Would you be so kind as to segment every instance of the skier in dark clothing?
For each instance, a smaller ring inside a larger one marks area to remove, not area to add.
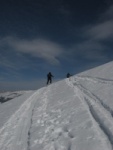
[[[69,78],[71,76],[73,76],[69,73],[68,72],[66,77]]]
[[[50,83],[48,82],[52,83],[52,77],[54,77],[51,73],[50,71],[47,75],[47,85]]]

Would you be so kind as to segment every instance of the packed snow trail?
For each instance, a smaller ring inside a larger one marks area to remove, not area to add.
[[[96,83],[101,83],[106,84],[110,85],[108,84],[113,85],[113,80],[111,79],[107,79],[98,77],[97,79],[97,77],[85,76],[82,75],[82,76],[79,75],[74,78],[81,80],[90,81]]]

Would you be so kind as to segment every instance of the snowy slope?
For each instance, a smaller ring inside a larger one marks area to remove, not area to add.
[[[113,150],[113,95],[113,72],[112,65],[113,67],[113,62],[98,67],[79,74],[68,79],[63,80],[48,86],[40,89],[31,93],[28,98],[24,100],[17,110],[3,125],[0,130],[0,150]]]
[[[103,78],[107,80],[108,81],[109,80],[113,80],[113,61],[110,62],[100,66],[93,69],[91,69],[80,74],[84,74],[82,75],[86,76],[84,75],[89,76],[100,78]]]
[[[0,129],[4,124],[11,116],[11,115],[15,113],[15,110],[16,112],[18,108],[19,110],[19,108],[23,103],[26,99],[28,99],[30,95],[34,93],[34,91],[18,91],[14,92],[6,92],[0,93],[0,97],[2,97],[2,102],[0,104]]]

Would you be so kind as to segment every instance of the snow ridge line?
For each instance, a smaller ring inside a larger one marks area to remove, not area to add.
[[[94,119],[98,124],[100,127],[100,128],[106,136],[108,139],[111,145],[111,146],[113,150],[113,119],[109,111],[104,108],[98,101],[95,101],[92,96],[87,93],[89,92],[86,92],[82,87],[81,89],[80,85],[76,84],[76,87],[81,91],[84,96],[83,98],[87,104],[91,113],[91,114]]]
[[[75,77],[75,79],[79,79],[91,81],[97,83],[101,83],[106,84],[113,85],[113,80],[106,79],[102,78],[93,77],[89,76],[81,76],[79,75]]]
[[[37,100],[37,97],[41,94],[39,93],[43,92],[43,88],[37,91],[28,98],[20,107],[16,112],[5,124],[0,130],[0,150],[18,150],[22,150],[28,147],[28,134],[30,125],[30,121],[32,116],[32,111]]]

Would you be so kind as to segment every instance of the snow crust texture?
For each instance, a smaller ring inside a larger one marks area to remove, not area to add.
[[[0,150],[113,150],[113,91],[113,78],[111,77],[112,71],[113,62],[112,62],[98,68],[79,74],[68,79],[63,80],[48,86],[36,91],[29,96],[20,106],[17,110],[3,125],[0,130]],[[104,73],[102,77],[100,76],[101,72]],[[111,73],[108,77],[108,70]],[[97,70],[101,71],[98,74]]]

